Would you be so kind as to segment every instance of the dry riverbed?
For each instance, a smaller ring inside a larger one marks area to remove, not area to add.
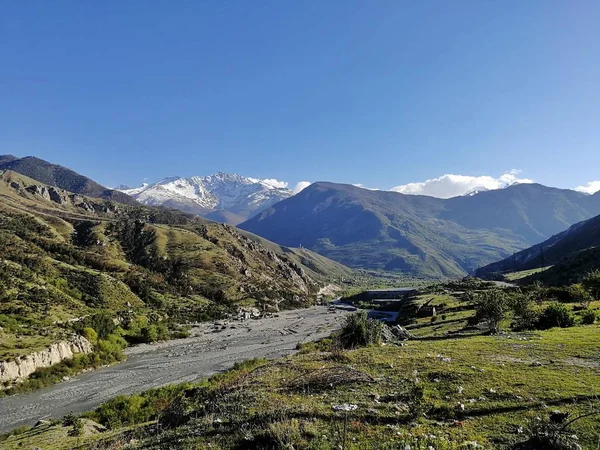
[[[274,358],[293,353],[298,343],[324,338],[339,327],[348,310],[342,307],[333,309],[321,306],[306,309],[282,312],[273,317],[252,320],[223,322],[217,327],[212,324],[202,324],[194,328],[192,337],[150,345],[140,345],[126,350],[127,360],[117,365],[82,374],[68,381],[33,392],[0,398],[0,434],[23,425],[34,425],[39,418],[59,418],[69,413],[78,413],[95,408],[101,403],[118,395],[137,393],[151,388],[174,383],[192,382],[231,367],[234,363],[252,358]]]

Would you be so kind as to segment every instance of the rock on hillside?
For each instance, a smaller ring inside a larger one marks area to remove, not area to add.
[[[82,336],[76,335],[69,340],[56,343],[45,349],[11,361],[0,362],[0,386],[10,383],[19,382],[23,381],[38,369],[50,367],[65,360],[72,359],[76,353],[87,354],[93,351],[92,344]]]

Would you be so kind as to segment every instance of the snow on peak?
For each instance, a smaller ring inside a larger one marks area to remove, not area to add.
[[[132,196],[142,203],[150,205],[163,205],[194,213],[206,215],[218,211],[227,211],[242,219],[248,218],[277,202],[293,195],[292,191],[287,188],[288,184],[274,179],[259,179],[246,177],[233,173],[219,172],[208,176],[200,177],[170,177],[152,184],[133,189],[123,189],[122,191]]]

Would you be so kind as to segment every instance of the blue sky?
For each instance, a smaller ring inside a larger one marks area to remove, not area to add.
[[[291,1],[126,1],[94,2],[41,1],[3,2],[0,12],[0,153],[37,156],[68,166],[109,186],[124,183],[135,185],[169,176],[203,175],[221,171],[291,182],[329,180],[387,189],[448,174],[497,177],[513,169],[521,170],[520,177],[559,187],[575,187],[600,178],[600,1],[478,1],[435,2],[323,0]]]

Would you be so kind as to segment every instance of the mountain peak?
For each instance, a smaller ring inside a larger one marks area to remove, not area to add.
[[[287,183],[283,183],[273,179],[259,179],[247,177],[234,173],[218,172],[207,176],[177,177],[168,177],[158,182],[133,189],[128,189],[123,191],[142,203],[150,205],[162,205],[197,214],[220,221],[225,219],[229,223],[234,225],[251,217],[281,200],[293,195],[292,191],[287,188]]]
[[[101,185],[93,180],[78,173],[66,167],[43,160],[33,156],[27,156],[22,158],[18,158],[11,155],[0,156],[0,169],[11,170],[48,185],[55,186],[70,192],[86,195],[92,197],[101,198],[127,204],[136,204],[135,200],[118,190],[111,190]]]

